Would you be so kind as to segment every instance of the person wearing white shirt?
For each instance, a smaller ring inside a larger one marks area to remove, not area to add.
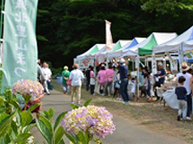
[[[48,64],[45,62],[44,61],[42,70],[45,80],[43,84],[43,86],[47,94],[50,95],[50,93],[48,89],[48,84],[50,83],[51,77],[52,74],[50,69],[48,68]]]
[[[190,116],[191,106],[192,97],[191,96],[193,85],[192,86],[193,81],[192,79],[192,75],[186,72],[191,68],[186,64],[188,63],[184,62],[183,62],[181,66],[181,71],[183,72],[178,73],[176,77],[176,85],[178,84],[178,80],[180,76],[186,77],[184,78],[186,79],[183,86],[186,88],[187,92],[187,115],[186,119],[189,120],[191,120]]]
[[[73,66],[74,70],[71,71],[69,78],[70,81],[71,79],[71,91],[72,89],[71,94],[71,103],[74,103],[74,95],[76,95],[77,100],[77,104],[80,105],[81,94],[81,90],[82,82],[81,80],[85,77],[84,76],[81,70],[78,69],[79,65],[78,67],[78,64],[74,64]]]

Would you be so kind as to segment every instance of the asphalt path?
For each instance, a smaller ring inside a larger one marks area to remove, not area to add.
[[[114,118],[113,119],[114,123],[116,126],[116,130],[113,134],[106,137],[103,141],[104,144],[186,144],[186,142],[182,141],[175,137],[168,136],[162,133],[157,133],[159,132],[152,131],[143,126],[124,118],[121,116],[113,113]],[[54,120],[55,120],[57,116],[61,113],[65,111],[71,110],[70,101],[70,96],[65,95],[60,92],[53,90],[51,94],[52,95],[45,95],[45,96],[42,101],[43,101],[43,110],[47,110],[52,107],[55,111]],[[37,144],[41,144],[44,140],[41,135],[35,127],[32,131],[34,135],[36,141],[38,141]],[[69,144],[68,140],[64,137],[66,144]]]

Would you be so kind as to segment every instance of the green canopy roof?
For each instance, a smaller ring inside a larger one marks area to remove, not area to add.
[[[121,48],[121,45],[120,40],[116,45],[116,47],[114,47],[113,51],[115,51]]]
[[[138,49],[138,54],[141,55],[150,55],[152,54],[152,50],[154,46],[162,44],[175,38],[178,35],[175,33],[157,33],[156,32],[152,33],[144,42],[144,45],[139,46]]]
[[[138,54],[141,55],[145,55],[152,54],[152,47],[156,45],[157,45],[157,43],[154,35],[154,33],[148,43],[144,46],[139,48],[138,50]]]
[[[87,54],[89,55],[93,54],[99,51],[99,49],[97,45],[95,45],[95,47]]]

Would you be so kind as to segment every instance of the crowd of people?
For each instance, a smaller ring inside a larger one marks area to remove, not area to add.
[[[42,95],[40,95],[40,96],[30,100],[27,105],[29,109],[30,106],[36,104],[34,103],[38,103],[40,105],[37,108],[32,111],[32,113],[36,113],[36,117],[39,119],[40,112],[42,111],[42,103],[41,101],[44,96],[44,92],[45,93],[48,95],[50,95],[50,93],[49,89],[53,89],[51,87],[51,82],[52,78],[51,80],[52,73],[49,67],[48,63],[44,62],[42,65],[40,59],[38,59],[37,64],[37,81],[38,81],[42,84],[43,88],[42,92],[43,91]],[[36,121],[34,118],[31,123],[35,123]]]
[[[71,87],[71,102],[73,103],[75,102],[74,98],[76,97],[76,103],[80,105],[81,93],[81,87],[83,84],[83,78],[86,82],[85,86],[87,91],[90,91],[90,95],[95,95],[96,92],[102,96],[107,96],[107,97],[111,96],[116,99],[123,102],[125,104],[129,104],[130,99],[129,98],[137,96],[139,98],[144,96],[147,100],[151,98],[152,100],[152,96],[156,96],[158,101],[161,98],[158,96],[156,88],[160,88],[164,86],[166,77],[167,77],[167,73],[165,69],[164,70],[163,65],[160,61],[157,65],[158,66],[157,73],[153,75],[147,66],[140,67],[138,75],[133,75],[128,72],[128,68],[126,64],[124,59],[120,59],[118,62],[114,63],[108,64],[108,68],[105,63],[101,63],[99,67],[94,68],[93,66],[89,66],[87,70],[84,69],[83,71],[79,70],[78,64],[74,64],[71,72],[69,71],[67,66],[64,66],[64,71],[62,72],[63,82],[62,82],[64,94],[69,93],[69,87]],[[184,62],[181,68],[181,72],[175,73],[176,78],[175,83],[175,93],[178,100],[179,108],[177,120],[191,120],[190,115],[192,108],[192,101],[193,79],[190,67]],[[137,91],[137,83],[139,86],[139,94]]]
[[[41,63],[40,59],[38,59],[38,65],[37,63],[38,71],[38,81],[43,85],[44,91],[44,93],[45,91],[47,95],[50,95],[50,89],[52,89],[51,87],[52,73],[49,67],[49,64],[45,62],[42,64]]]

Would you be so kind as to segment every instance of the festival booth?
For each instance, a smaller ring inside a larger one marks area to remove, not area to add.
[[[137,37],[135,38],[130,42],[126,44],[126,45],[115,51],[113,51],[107,52],[106,57],[111,58],[117,58],[122,56],[122,52],[123,50],[127,50],[132,47],[140,43],[146,39],[144,38]]]
[[[82,54],[77,56],[77,60],[81,60],[86,58],[87,57],[91,57],[105,47],[105,44],[95,44],[94,46],[89,49],[89,50]]]
[[[123,50],[123,56],[126,57],[133,56],[133,52],[135,52],[138,57],[137,56],[135,60],[136,66],[137,69],[139,64],[140,60],[139,62],[140,57],[138,56],[144,56],[140,58],[145,58],[148,56],[146,55],[151,55],[152,53],[152,48],[153,46],[161,44],[166,42],[176,37],[178,35],[175,33],[159,33],[155,32],[153,33],[147,38],[142,42],[128,49]]]
[[[133,56],[133,53],[131,52],[135,52],[136,53],[136,57],[135,61],[136,65],[136,69],[137,67],[138,69],[137,73],[139,73],[140,56],[143,56],[143,58],[147,57],[147,55],[151,55],[152,53],[152,48],[153,46],[161,44],[166,42],[176,37],[178,35],[175,33],[157,33],[155,32],[153,33],[146,39],[142,42],[138,44],[133,47],[132,47],[128,50],[123,50],[123,56],[128,57]],[[137,85],[137,89],[138,95],[139,97],[139,82]],[[139,80],[139,75],[137,75],[138,77]]]
[[[104,44],[95,44],[94,46],[84,53],[76,57],[78,58],[74,59],[74,63],[78,63],[79,64],[79,68],[82,70],[88,68],[89,65],[94,65],[94,62],[95,54],[101,50],[105,47],[107,46]]]
[[[184,52],[187,51],[192,50],[193,48],[193,26],[186,31],[177,37],[172,40],[160,45],[156,46],[153,47],[153,52],[152,56],[154,60],[157,53],[158,54],[165,54],[170,57],[170,54],[173,52],[178,52],[179,59],[179,63],[181,66],[181,64],[184,60]],[[178,109],[177,100],[177,98],[174,92],[174,89],[166,89],[168,90],[162,94],[163,97],[170,107],[174,109]],[[170,59],[171,65],[173,65],[171,70],[179,70],[176,68],[177,62],[171,58]],[[168,87],[168,88],[170,87],[172,88],[172,82]],[[153,64],[156,66],[156,63]]]

